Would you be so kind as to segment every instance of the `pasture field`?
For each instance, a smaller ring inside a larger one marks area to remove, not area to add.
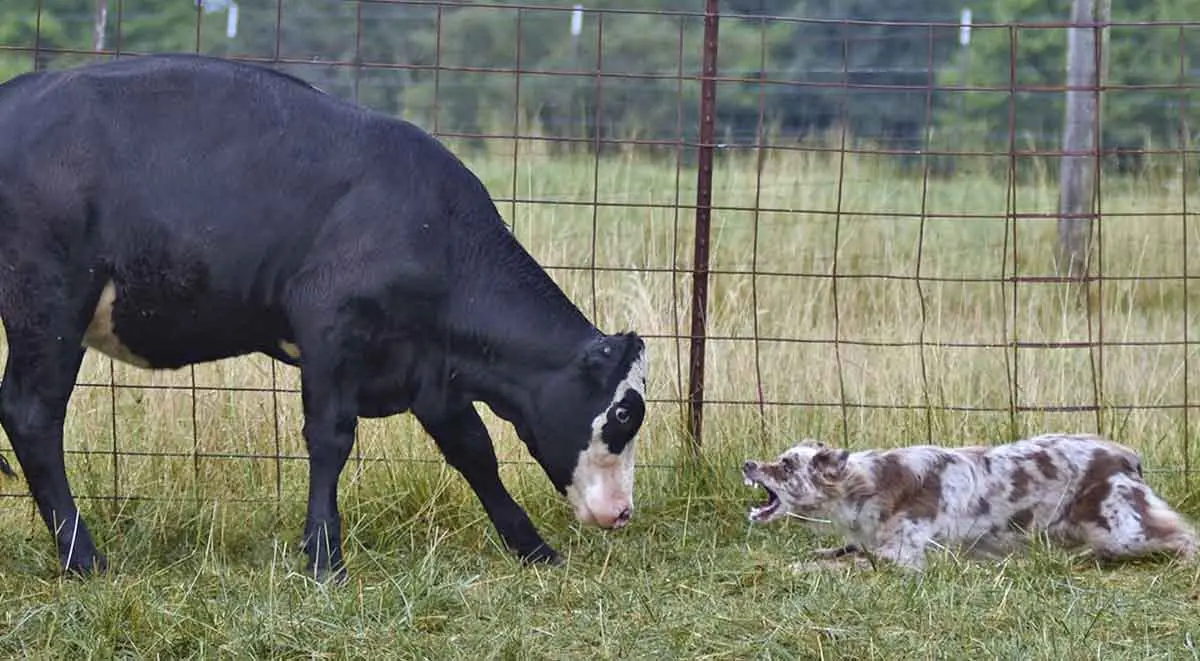
[[[524,142],[515,169],[510,147],[462,154],[486,182],[525,245],[550,271],[582,309],[607,331],[631,326],[649,337],[651,410],[640,441],[637,512],[629,528],[610,534],[580,527],[507,429],[490,418],[510,489],[567,561],[561,568],[522,568],[503,549],[465,482],[442,463],[411,417],[360,422],[359,443],[341,484],[350,584],[325,588],[305,578],[298,548],[306,488],[297,372],[258,356],[155,375],[89,355],[67,420],[68,468],[85,515],[115,571],[86,581],[58,577],[51,543],[20,481],[0,480],[0,537],[0,656],[8,658],[848,659],[973,658],[1068,659],[1180,659],[1200,657],[1200,566],[1143,563],[1107,570],[1050,549],[996,566],[939,558],[922,578],[891,570],[794,573],[788,568],[808,550],[833,541],[795,525],[749,526],[744,511],[758,495],[743,486],[737,469],[745,458],[770,456],[805,435],[856,448],[926,442],[991,443],[1044,431],[1101,430],[1143,451],[1150,484],[1193,519],[1200,519],[1200,419],[1184,405],[1199,400],[1197,286],[1180,276],[1200,270],[1200,227],[1184,213],[1200,204],[1176,175],[1103,179],[1102,281],[1083,305],[1061,285],[1012,279],[1051,273],[1055,222],[1021,216],[1053,211],[1057,192],[1043,165],[1021,161],[1019,185],[980,170],[927,181],[867,155],[772,154],[758,177],[753,155],[721,156],[715,177],[712,283],[704,453],[692,458],[680,433],[687,347],[670,336],[687,333],[692,210],[671,208],[694,201],[695,171],[632,154],[552,156]]]

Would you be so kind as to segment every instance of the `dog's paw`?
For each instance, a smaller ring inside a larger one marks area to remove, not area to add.
[[[793,574],[807,574],[817,572],[844,571],[850,570],[859,571],[869,570],[873,567],[868,559],[860,556],[843,556],[836,558],[826,558],[801,561],[790,564],[787,569]]]
[[[836,559],[848,556],[855,556],[861,554],[861,548],[853,544],[848,544],[839,547],[821,548],[815,550],[810,554],[817,559]]]

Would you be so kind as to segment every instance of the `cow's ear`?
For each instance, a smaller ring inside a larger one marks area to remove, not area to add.
[[[611,336],[602,336],[592,341],[585,349],[582,361],[582,369],[585,374],[601,381],[605,379],[619,360],[620,354],[613,342]]]
[[[586,347],[583,358],[582,365],[584,372],[601,384],[606,383],[613,374],[614,370],[624,362],[631,360],[630,353],[640,351],[644,348],[644,341],[634,333],[619,333],[621,334],[605,335],[594,340]]]
[[[636,332],[632,331],[623,332],[609,337],[621,343],[623,355],[628,355],[634,353],[643,352],[645,349],[645,342]]]

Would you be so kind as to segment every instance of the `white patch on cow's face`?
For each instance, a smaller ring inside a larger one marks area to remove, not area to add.
[[[113,319],[113,309],[116,299],[115,284],[110,280],[104,287],[99,298],[92,319],[84,333],[82,345],[96,350],[112,358],[138,367],[147,368],[152,367],[149,361],[132,353],[116,335]]]
[[[566,496],[575,509],[576,518],[581,522],[607,528],[618,528],[624,525],[631,515],[633,506],[633,485],[635,450],[636,443],[629,443],[620,454],[611,453],[604,442],[593,440],[585,451],[581,453],[570,484],[566,489]]]
[[[631,392],[636,394],[637,400],[644,406],[646,362],[644,351],[632,363],[626,376],[615,389],[612,401],[592,422],[590,443],[580,454],[570,483],[565,490],[567,498],[575,509],[576,518],[581,522],[607,528],[623,527],[632,514],[633,506],[636,442],[636,432],[624,442],[619,453],[613,453],[602,434],[611,412],[621,419],[617,409]]]

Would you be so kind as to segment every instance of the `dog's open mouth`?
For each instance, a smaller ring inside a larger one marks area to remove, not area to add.
[[[773,490],[760,482],[747,478],[746,481],[747,486],[758,487],[766,491],[767,495],[767,500],[763,503],[751,507],[749,511],[749,518],[754,521],[764,521],[770,518],[774,514],[781,504],[779,497]]]

